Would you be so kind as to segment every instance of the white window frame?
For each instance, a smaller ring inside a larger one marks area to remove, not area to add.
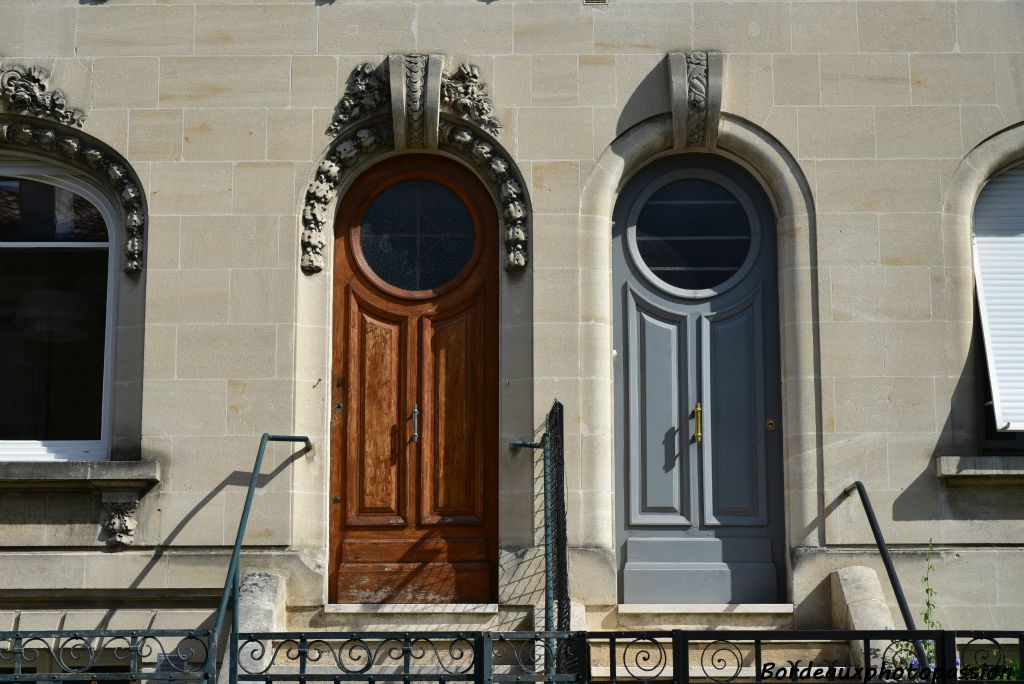
[[[102,392],[101,429],[100,440],[0,440],[0,461],[94,461],[109,460],[112,431],[114,358],[116,335],[117,279],[118,254],[116,247],[120,242],[120,218],[111,201],[80,174],[53,165],[30,161],[0,160],[0,176],[40,182],[58,187],[79,195],[91,202],[100,212],[106,224],[108,260],[106,300],[106,317]],[[54,243],[0,242],[0,249],[50,246]],[[61,245],[65,247],[95,249],[98,242]]]
[[[977,222],[977,202],[982,196],[990,183],[1001,175],[1014,170],[1016,174],[1024,172],[1024,166],[1011,166],[992,176],[978,195],[972,214],[972,253],[983,345],[985,350],[989,383],[991,388],[996,430],[1000,432],[1017,432],[1024,431],[1024,416],[1008,416],[1004,410],[1004,397],[1000,390],[1000,380],[1009,380],[1014,375],[1021,375],[1015,379],[1018,385],[1024,382],[1024,369],[1016,370],[1005,367],[1006,362],[1014,360],[1004,351],[997,355],[993,338],[996,333],[996,327],[1005,329],[1007,321],[1000,320],[998,326],[993,326],[993,306],[998,307],[998,302],[990,301],[986,289],[985,269],[990,269],[989,278],[993,277],[990,270],[996,267],[996,263],[986,264],[982,253],[991,254],[990,250],[980,247],[976,230]],[[1022,222],[1020,239],[1024,247],[1024,222]],[[1024,314],[1019,321],[1010,321],[1015,325],[1024,323]],[[1019,404],[1021,391],[1019,387],[1015,393]],[[1000,347],[1006,347],[1005,336]],[[1000,311],[999,316],[1005,316],[1008,312]],[[1004,238],[994,236],[993,242]],[[1002,375],[998,372],[1002,365]]]

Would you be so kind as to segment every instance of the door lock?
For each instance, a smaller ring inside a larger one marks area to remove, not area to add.
[[[342,402],[337,402],[334,407],[336,412],[337,411],[339,412],[343,411],[344,406]]]
[[[777,427],[777,422],[775,418],[770,418],[766,420],[766,429],[769,431],[775,431]]]

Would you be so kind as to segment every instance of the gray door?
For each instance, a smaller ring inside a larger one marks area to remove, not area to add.
[[[778,311],[775,218],[765,192],[743,168],[717,156],[693,154],[662,159],[641,172],[627,185],[616,206],[613,239],[617,492],[617,541],[620,569],[620,600],[624,603],[689,603],[776,602],[783,599],[783,538]]]

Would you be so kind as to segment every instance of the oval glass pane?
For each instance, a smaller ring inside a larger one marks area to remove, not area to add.
[[[88,200],[66,189],[37,181],[0,176],[0,242],[106,242],[108,238],[105,222],[99,210]]]
[[[460,273],[471,257],[475,240],[474,222],[467,207],[455,193],[436,182],[423,180],[407,180],[388,187],[373,200],[364,214],[359,233],[360,248],[367,264],[374,273],[388,284],[409,291],[431,290],[445,285]]]
[[[738,198],[719,184],[700,179],[684,179],[670,183],[656,191],[644,205],[638,217],[635,232],[636,250],[646,266],[655,277],[674,287],[689,290],[707,290],[723,283],[739,270],[750,251],[752,236],[748,215]]]

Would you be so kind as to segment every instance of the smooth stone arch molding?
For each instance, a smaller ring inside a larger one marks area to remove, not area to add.
[[[502,127],[492,110],[486,87],[473,64],[461,64],[446,70],[444,55],[390,55],[382,65],[360,64],[353,70],[326,134],[334,136],[303,199],[300,267],[305,274],[319,273],[326,267],[324,251],[330,239],[334,200],[365,168],[388,155],[409,152],[437,153],[455,158],[474,171],[495,200],[506,252],[505,267],[507,271],[523,271],[527,262],[527,239],[531,222],[531,207],[524,179],[508,153],[497,140]]]
[[[969,368],[970,349],[974,335],[975,296],[972,246],[974,209],[978,196],[988,181],[1006,169],[1024,161],[1024,123],[1016,123],[990,136],[967,153],[953,172],[943,202],[944,281],[957,286],[946,288],[946,303],[947,321],[954,323],[955,337],[949,352],[949,368]],[[1001,458],[981,455],[977,437],[979,430],[975,382],[959,383],[950,406],[953,433],[944,435],[945,452],[939,464],[939,474],[954,474],[967,466],[959,459],[972,458],[972,467],[999,473],[1006,467]],[[948,473],[942,462],[951,459],[952,472]],[[1006,479],[1012,478],[1012,473],[1006,472]]]
[[[83,126],[87,116],[81,109],[67,107],[62,91],[48,89],[48,72],[38,67],[5,66],[0,69],[0,153],[28,159],[51,161],[59,165],[72,168],[89,178],[108,194],[114,205],[120,209],[123,229],[123,271],[130,274],[140,274],[143,268],[145,228],[148,214],[146,200],[140,180],[129,162],[105,143],[74,128]]]
[[[686,88],[690,78],[671,78],[673,113],[654,116],[628,129],[604,149],[585,184],[581,200],[580,227],[581,244],[612,245],[612,215],[620,191],[637,171],[657,158],[694,151],[718,154],[746,167],[765,188],[778,218],[779,300],[782,359],[783,437],[787,541],[791,548],[824,545],[824,499],[819,487],[821,447],[821,396],[818,346],[816,342],[817,300],[815,230],[815,214],[810,186],[793,156],[769,133],[741,117],[718,111],[720,99],[714,96],[706,101],[713,110],[694,110]],[[592,322],[594,370],[592,377],[606,390],[582,392],[579,398],[584,427],[614,425],[613,382],[611,249],[581,249],[580,312]],[[613,473],[615,454],[609,428],[592,430],[588,458],[602,460],[602,468]],[[612,562],[603,564],[610,576],[599,579],[614,597],[616,584],[613,531],[609,528],[605,546]],[[694,114],[715,125],[715,130],[692,137]],[[614,512],[614,491],[607,491],[606,508]],[[584,557],[603,550],[591,548],[574,550]],[[710,83],[707,91],[721,93],[721,84]]]

